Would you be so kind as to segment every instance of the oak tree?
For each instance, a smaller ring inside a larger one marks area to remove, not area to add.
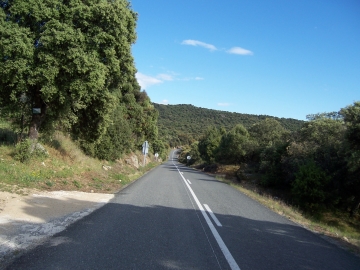
[[[4,111],[12,112],[16,116],[25,107],[25,120],[28,119],[29,135],[30,139],[37,139],[40,130],[53,127],[60,124],[62,128],[74,129],[78,136],[91,141],[95,141],[105,133],[107,127],[111,122],[111,116],[121,98],[125,94],[123,88],[128,84],[136,84],[134,62],[131,53],[131,45],[136,41],[136,34],[135,30],[137,15],[132,10],[127,0],[10,0],[1,0],[0,6],[0,108]]]

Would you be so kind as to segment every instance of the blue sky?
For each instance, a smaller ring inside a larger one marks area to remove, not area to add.
[[[307,114],[336,111],[356,101],[360,101],[360,1],[352,0],[225,0],[130,0],[132,9],[138,13],[137,32],[138,38],[132,49],[136,67],[138,71],[137,78],[142,88],[146,90],[152,102],[166,104],[191,104],[198,107],[234,112],[261,115],[266,115],[305,120]]]

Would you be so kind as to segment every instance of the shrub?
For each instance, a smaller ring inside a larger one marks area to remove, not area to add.
[[[213,164],[205,166],[203,170],[205,171],[203,172],[216,173],[218,171],[219,167],[217,164]]]
[[[286,154],[288,143],[279,144],[269,146],[264,149],[259,157],[261,158],[259,170],[265,174],[261,181],[261,185],[268,187],[284,188],[288,188],[289,186],[284,176],[283,163],[282,163],[287,153]]]
[[[300,166],[299,171],[295,175],[295,180],[292,186],[292,192],[293,198],[295,203],[306,211],[315,212],[319,210],[324,207],[325,202],[329,195],[326,190],[326,186],[330,181],[330,177],[320,168],[312,161],[310,161],[304,165]]]
[[[240,182],[244,180],[248,180],[248,178],[244,172],[244,170],[240,167],[235,173],[236,179]]]
[[[14,159],[24,163],[30,160],[31,154],[31,150],[30,152],[31,146],[31,142],[29,139],[25,139],[18,143],[15,148],[15,152]]]

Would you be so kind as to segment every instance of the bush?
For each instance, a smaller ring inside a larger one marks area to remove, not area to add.
[[[240,167],[235,173],[236,179],[240,182],[242,182],[244,180],[248,180],[248,178],[245,174],[243,169]]]
[[[278,144],[266,147],[262,152],[260,156],[261,160],[260,162],[259,171],[265,173],[264,177],[261,181],[261,185],[268,187],[284,188],[288,188],[289,186],[284,176],[283,165],[283,161],[287,154],[287,149],[288,143]]]
[[[205,166],[203,170],[205,171],[203,172],[216,173],[218,171],[219,167],[217,164],[213,164]]]
[[[21,141],[16,145],[14,155],[14,159],[23,163],[27,162],[28,161],[33,157],[41,158],[46,157],[49,155],[46,149],[38,142],[34,141],[34,142],[28,139],[25,139]]]
[[[31,156],[31,142],[29,139],[25,139],[18,143],[15,148],[15,152],[14,159],[24,163],[30,160]]]
[[[295,175],[295,180],[292,186],[292,192],[293,198],[295,203],[306,211],[316,212],[325,206],[326,199],[330,196],[326,190],[327,185],[330,181],[330,177],[320,168],[312,161],[311,161],[306,164],[299,167],[299,171]]]

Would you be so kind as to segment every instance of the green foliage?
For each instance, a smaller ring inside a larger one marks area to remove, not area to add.
[[[243,147],[245,151],[244,161],[248,163],[252,163],[252,164],[261,162],[260,161],[260,155],[262,150],[258,142],[251,137],[251,135],[250,135],[248,140],[243,144]]]
[[[113,119],[112,124],[108,127],[106,132],[101,138],[101,139],[94,143],[93,148],[89,147],[89,154],[103,160],[115,160],[119,158],[130,149],[134,147],[134,141],[131,130],[132,130],[128,121],[124,118],[125,109],[119,106],[117,110],[113,112],[112,119]],[[81,145],[86,149],[86,142],[83,142]]]
[[[343,115],[345,124],[347,129],[346,130],[346,142],[347,140],[349,150],[348,155],[348,165],[351,172],[360,171],[360,102],[355,102],[354,104],[345,108],[341,109],[341,114]]]
[[[17,133],[22,134],[27,131],[31,139],[38,139],[38,131],[50,139],[55,128],[69,133],[87,154],[101,159],[114,160],[129,151],[137,149],[145,139],[151,141],[158,140],[157,120],[158,114],[145,91],[140,91],[140,87],[135,77],[136,70],[131,52],[131,46],[136,40],[135,30],[137,14],[132,11],[128,0],[100,0],[78,1],[49,0],[44,1],[30,0],[26,1],[11,1],[0,7],[0,115],[11,119]],[[41,109],[41,114],[32,114],[32,107]]]
[[[310,160],[315,161],[318,166],[332,176],[332,181],[334,188],[334,192],[337,192],[338,187],[343,180],[345,172],[344,153],[344,144],[343,146],[345,128],[343,122],[340,120],[335,120],[327,118],[319,118],[319,119],[305,123],[302,129],[298,132],[294,134],[289,142],[286,153],[282,158],[283,172],[287,182],[292,182],[295,178],[295,174],[300,166],[304,165]]]
[[[351,206],[350,213],[352,216],[359,207],[360,203],[360,102],[359,102],[354,102],[354,104],[342,109],[340,112],[343,117],[346,127],[346,160],[348,171],[348,176],[347,181],[344,185],[344,191],[348,198],[351,198],[350,203]]]
[[[238,164],[243,161],[244,161],[244,157],[246,153],[245,147],[244,146],[249,139],[249,134],[244,125],[238,124],[229,132],[222,135],[220,143],[218,148],[216,152],[216,160],[221,163],[230,164]]]
[[[280,123],[280,122],[275,119],[270,118],[266,118],[266,119],[254,124],[249,128],[249,132],[254,140],[258,142],[258,143],[261,147],[265,147],[273,145],[279,142],[280,142],[284,141],[285,137],[288,133],[288,132]]]
[[[326,207],[350,210],[352,216],[360,206],[360,102],[355,102],[354,104],[343,109],[338,113],[324,113],[308,116],[311,121],[305,122],[300,129],[291,133],[287,130],[275,119],[264,119],[250,126],[248,133],[243,125],[236,126],[227,133],[225,128],[218,129],[214,126],[208,128],[198,143],[198,151],[202,159],[209,165],[209,169],[216,169],[215,161],[223,164],[250,163],[255,169],[254,162],[258,163],[258,169],[264,175],[260,183],[264,186],[279,189],[291,190],[294,198],[294,202],[305,210],[314,212]],[[190,155],[190,150],[185,148],[186,155]],[[239,169],[239,178],[244,179]],[[181,162],[186,162],[184,155]]]
[[[333,112],[312,114],[307,115],[306,118],[310,121],[312,121],[322,119],[326,119],[339,120],[343,119],[343,117],[340,112],[335,112],[335,111]]]
[[[217,153],[221,138],[221,134],[219,130],[215,127],[209,127],[205,133],[203,137],[199,142],[198,146],[200,155],[203,160],[209,164],[213,163],[215,161],[215,157]]]
[[[81,183],[79,181],[75,180],[73,180],[73,185],[79,189],[80,187],[81,189]]]
[[[162,140],[158,139],[157,139],[152,142],[151,143],[150,145],[154,154],[158,153],[160,158],[162,158],[164,160],[166,159],[167,153],[168,148]]]
[[[6,145],[14,145],[16,142],[17,138],[16,134],[12,131],[10,127],[10,123],[3,121],[0,117],[0,146],[1,144]],[[0,113],[1,115],[1,110]]]
[[[190,165],[198,164],[202,162],[201,156],[199,150],[199,145],[198,147],[199,142],[195,142],[188,146],[183,147],[181,152],[179,155],[179,161],[185,164]],[[191,158],[189,161],[187,158],[189,155]]]
[[[48,153],[44,147],[39,143],[35,141],[29,139],[25,139],[16,144],[16,145],[14,153],[14,159],[19,161],[23,163],[27,162],[32,158],[43,158],[48,156]]]
[[[347,138],[349,142],[352,147],[358,149],[356,150],[360,150],[360,101],[356,102],[354,102],[354,104],[345,108],[341,110],[342,115],[344,116],[344,120],[347,126]]]
[[[20,115],[25,115],[29,128],[29,135],[36,139],[38,130],[43,131],[57,127],[72,131],[78,138],[91,142],[95,142],[106,133],[107,128],[111,123],[111,115],[126,90],[126,85],[134,85],[138,87],[135,77],[135,69],[131,52],[131,46],[136,40],[135,25],[137,15],[131,10],[128,1],[124,0],[109,1],[105,0],[73,1],[51,0],[43,1],[29,0],[27,1],[10,1],[0,9],[0,107],[5,108],[19,119]],[[31,107],[41,108],[41,114],[32,114]]]
[[[286,156],[286,151],[288,144],[286,143],[279,143],[275,145],[271,145],[267,147],[261,152],[260,159],[260,163],[259,170],[265,173],[261,182],[262,185],[268,187],[286,188],[288,184],[284,175],[282,159]]]
[[[290,131],[294,131],[300,129],[304,121],[286,118],[280,118],[263,115],[254,115],[228,112],[196,107],[192,105],[181,104],[179,105],[164,105],[154,103],[155,108],[159,111],[159,117],[158,121],[159,133],[161,137],[168,142],[171,147],[183,145],[189,145],[195,141],[200,140],[209,126],[213,126],[219,129],[224,128],[227,130],[233,129],[238,123],[249,129],[254,124],[267,118],[276,119],[281,125],[281,126]]]
[[[190,165],[202,162],[201,156],[199,151],[199,147],[198,146],[199,142],[195,142],[190,145],[190,152],[189,150],[188,155],[192,158],[188,161],[187,161],[189,165]]]
[[[31,156],[30,147],[31,149],[31,141],[28,139],[24,139],[26,140],[23,140],[16,145],[14,156],[14,159],[24,163],[30,160]]]
[[[313,147],[319,147],[328,146],[339,147],[339,145],[343,140],[345,129],[344,124],[343,126],[343,121],[330,119],[324,118],[326,119],[317,119],[313,121],[306,122],[303,126],[300,131],[300,141],[309,141],[313,143]]]
[[[296,174],[296,178],[292,186],[292,192],[293,198],[296,204],[305,209],[309,211],[315,212],[322,208],[329,196],[326,190],[327,185],[329,184],[330,178],[324,171],[313,162],[309,161],[307,164],[300,166],[299,170]]]

